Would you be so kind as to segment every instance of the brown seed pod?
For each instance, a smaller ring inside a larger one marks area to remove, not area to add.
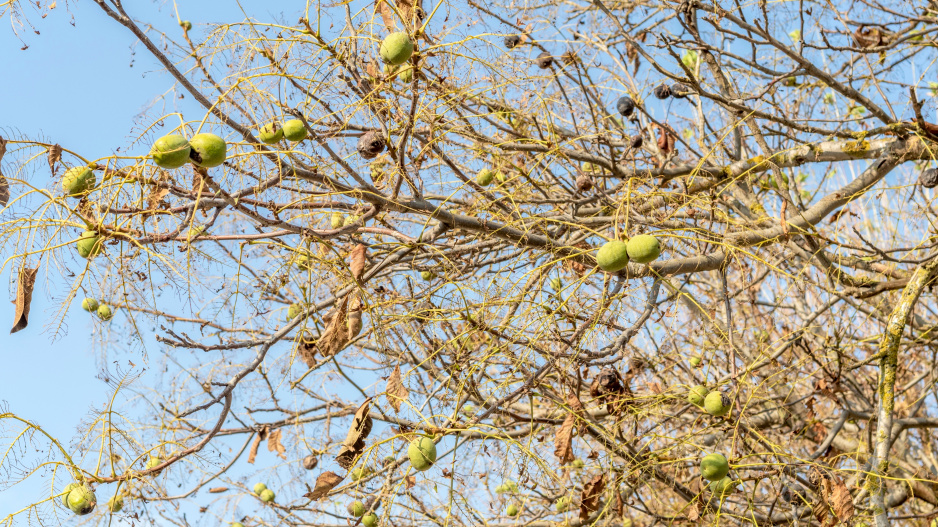
[[[357,144],[357,151],[364,159],[373,159],[379,154],[384,151],[386,145],[384,140],[376,131],[370,131],[362,135]]]
[[[311,470],[315,468],[318,464],[318,457],[312,454],[310,454],[303,458],[302,463],[305,470]]]
[[[547,52],[542,52],[536,59],[536,63],[538,67],[542,69],[546,69],[550,67],[553,63],[553,58],[551,54]]]
[[[578,191],[583,192],[589,191],[593,186],[593,181],[591,177],[585,174],[579,175],[576,180],[576,187]]]
[[[575,52],[571,51],[567,51],[561,55],[561,62],[565,65],[569,66],[574,64],[578,61],[578,57]]]

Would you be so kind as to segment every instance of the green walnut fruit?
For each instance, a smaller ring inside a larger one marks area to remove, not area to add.
[[[434,278],[434,274],[430,271],[423,271],[419,274],[421,274],[421,278],[426,281],[430,281]]]
[[[334,212],[331,216],[330,220],[330,224],[333,229],[337,229],[342,227],[344,223],[345,219],[343,214],[336,212]]]
[[[698,367],[700,366],[702,362],[700,357],[693,357],[690,359],[690,363],[692,367]]]
[[[514,504],[510,504],[507,508],[506,512],[507,516],[513,517],[517,515],[519,511],[518,507]]]
[[[178,168],[186,164],[190,160],[191,147],[189,141],[180,135],[172,134],[160,138],[151,146],[151,156],[154,161],[159,167],[167,169],[173,169]]]
[[[735,483],[730,477],[725,477],[711,482],[709,486],[711,492],[718,497],[724,497],[732,494],[735,490]]]
[[[414,75],[414,70],[412,66],[408,64],[398,69],[397,74],[397,78],[404,83],[412,83]]]
[[[239,522],[233,522],[228,526],[231,527],[245,527]]]
[[[97,316],[103,321],[108,321],[113,318],[113,313],[110,307],[107,305],[101,304],[96,311]]]
[[[705,398],[704,405],[706,412],[714,416],[723,416],[729,413],[732,406],[732,402],[729,397],[722,393],[716,390],[709,393]]]
[[[507,181],[507,177],[504,173],[500,171],[496,171],[495,175],[495,179],[499,184],[503,184]]]
[[[294,303],[289,306],[287,314],[287,320],[291,320],[297,317],[301,313],[302,313],[304,309],[304,305],[300,303]]]
[[[225,161],[227,146],[225,141],[220,137],[211,133],[201,133],[193,136],[189,142],[191,146],[190,159],[198,166],[206,168],[211,168],[219,166]]]
[[[98,300],[89,297],[84,299],[81,304],[82,309],[88,312],[96,312],[99,306]]]
[[[275,121],[268,124],[261,128],[259,135],[261,141],[266,144],[273,144],[278,142],[283,139],[284,135],[283,129],[280,125],[280,123]]]
[[[626,243],[617,240],[613,240],[604,244],[599,250],[596,257],[598,266],[605,272],[617,272],[625,268],[629,261],[629,256]]]
[[[630,238],[627,244],[627,250],[629,258],[637,263],[646,264],[651,262],[658,258],[661,252],[659,243],[656,237],[644,234]]]
[[[478,172],[476,179],[476,183],[483,187],[491,184],[495,177],[495,173],[491,170],[486,167]]]
[[[359,467],[352,470],[350,474],[352,481],[357,481],[370,475],[374,472],[370,467]]]
[[[107,505],[108,508],[111,513],[116,513],[121,511],[123,507],[123,497],[119,495],[116,495],[108,500]]]
[[[692,404],[699,407],[703,407],[705,399],[709,391],[707,387],[703,385],[698,385],[691,388],[688,392],[687,401]]]
[[[266,484],[262,483],[256,483],[253,488],[253,490],[254,494],[259,495],[265,490],[267,490],[267,488]]]
[[[161,464],[164,461],[158,456],[151,456],[148,460],[145,465],[147,469],[151,469]],[[150,474],[155,477],[161,473],[161,469]],[[100,310],[99,315],[100,317]]]
[[[497,494],[501,494],[507,492],[508,490],[507,486],[503,484],[501,484],[496,487],[495,491]]]
[[[269,503],[274,502],[275,498],[275,493],[270,489],[264,489],[259,495],[260,499],[265,502]]]
[[[302,120],[294,119],[284,123],[282,127],[283,137],[294,142],[298,142],[306,139],[308,132]]]
[[[313,265],[312,259],[310,255],[304,252],[301,252],[295,256],[293,262],[299,270],[308,271],[312,269]]]
[[[701,473],[704,478],[710,481],[715,481],[725,478],[729,471],[729,464],[726,458],[721,454],[714,453],[706,456],[700,461]]]
[[[384,69],[386,77],[391,77],[404,83],[408,83],[412,82],[414,73],[412,65],[408,64],[405,64],[401,66],[393,66],[385,63]]]
[[[408,455],[414,469],[418,471],[423,471],[427,470],[435,463],[437,456],[436,444],[429,437],[421,436],[410,443],[408,450]]]
[[[376,527],[378,523],[378,518],[376,514],[372,513],[368,513],[368,514],[362,517],[361,522],[364,527]]]
[[[571,464],[572,467],[576,469],[580,469],[584,468],[585,464],[583,460],[579,459],[575,459]]]
[[[68,484],[63,491],[64,493],[61,498],[62,504],[66,507],[68,507],[68,497],[71,491],[76,488],[81,484],[73,482]]]
[[[96,177],[90,168],[82,166],[72,168],[65,172],[62,179],[62,185],[63,189],[67,195],[72,197],[79,196],[93,189],[96,183]]]
[[[555,291],[560,291],[563,287],[563,283],[561,279],[558,277],[556,277],[550,280],[550,284],[551,288]]]
[[[80,256],[88,259],[92,258],[101,252],[103,245],[103,240],[94,231],[84,231],[77,242],[76,247]]]
[[[355,517],[361,517],[365,514],[366,510],[365,504],[361,500],[356,500],[347,507],[349,514]]]
[[[93,511],[96,505],[96,498],[95,494],[91,488],[85,485],[79,485],[71,490],[67,496],[67,507],[73,512],[78,515],[86,515]]]
[[[555,509],[559,512],[563,512],[569,509],[570,505],[570,498],[566,496],[561,496],[555,503]]]
[[[343,221],[343,227],[346,226],[352,225],[359,221],[359,216],[355,215],[350,215],[346,217],[345,217]]]
[[[180,27],[181,27],[186,31],[187,31],[191,30],[192,26],[192,25],[191,21],[185,20],[179,22]]]
[[[396,32],[387,36],[383,41],[380,47],[380,55],[383,62],[392,65],[399,65],[409,60],[414,50],[414,46],[407,33],[401,32]]]

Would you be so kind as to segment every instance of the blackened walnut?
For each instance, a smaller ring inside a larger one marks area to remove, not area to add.
[[[661,84],[654,89],[654,95],[659,99],[666,99],[671,96],[671,91],[670,87],[665,84]]]
[[[384,140],[376,131],[370,131],[362,135],[357,144],[357,151],[364,159],[373,159],[379,154],[384,151],[386,145]]]
[[[675,83],[670,87],[671,95],[676,98],[684,98],[688,95],[692,93],[690,89],[686,86],[680,83]]]
[[[630,117],[634,111],[635,105],[634,101],[628,96],[624,96],[619,98],[616,104],[616,108],[619,113],[625,117]]]
[[[512,49],[516,47],[521,44],[522,38],[518,35],[509,35],[504,38],[504,44],[507,49]]]
[[[631,148],[636,149],[640,148],[643,144],[643,136],[639,133],[640,134],[633,135],[630,139],[630,144]]]
[[[542,52],[536,59],[536,63],[538,67],[542,69],[546,69],[550,67],[553,62],[553,58],[551,54],[547,52]]]
[[[926,188],[933,188],[938,186],[938,169],[933,168],[929,168],[921,172],[919,179],[919,183]]]

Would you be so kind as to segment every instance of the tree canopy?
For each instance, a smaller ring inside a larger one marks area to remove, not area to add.
[[[55,437],[17,408],[0,408],[0,490],[40,479],[44,495],[3,516],[1,525],[122,522],[167,525],[491,525],[925,525],[938,515],[936,313],[935,153],[938,141],[935,113],[938,7],[931,2],[751,2],[604,0],[538,3],[394,0],[290,3],[281,15],[242,12],[244,18],[213,22],[186,19],[186,1],[163,5],[179,24],[138,18],[133,5],[116,0],[82,0],[133,37],[173,80],[138,96],[146,107],[126,144],[80,152],[55,140],[10,132],[0,138],[0,253],[17,309],[12,331],[46,331],[51,339],[92,320],[95,347],[113,393],[73,437]],[[0,13],[22,37],[62,2],[5,0]],[[30,312],[31,298],[56,283],[57,313]]]

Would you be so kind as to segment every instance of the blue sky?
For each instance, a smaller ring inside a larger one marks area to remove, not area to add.
[[[43,139],[96,158],[128,144],[135,118],[149,101],[167,90],[172,81],[141,46],[133,53],[133,36],[90,2],[69,2],[70,14],[61,3],[43,20],[27,9],[29,19],[41,33],[38,37],[29,29],[22,32],[23,42],[12,33],[7,17],[0,32],[0,70],[17,81],[0,83],[0,137],[16,135]],[[0,350],[9,364],[0,369],[0,397],[7,409],[35,422],[63,441],[70,441],[91,406],[106,404],[109,388],[97,377],[102,365],[91,340],[94,320],[75,302],[67,313],[68,332],[56,339],[45,329],[59,308],[62,284],[57,278],[40,273],[33,300],[29,328],[12,335],[8,333],[14,318],[13,304],[0,301]],[[201,22],[220,21],[220,14],[229,13],[231,21],[243,18],[234,2],[198,2],[187,2],[182,15],[193,22],[197,32]],[[180,32],[170,3],[132,2],[131,13],[173,34]],[[0,491],[0,517],[47,494],[35,481]],[[9,285],[15,280],[8,261],[0,271],[0,280]],[[264,4],[254,0],[240,3],[247,7]],[[179,102],[183,108],[192,108],[188,99]],[[9,287],[8,299],[14,299],[15,287]],[[24,41],[30,47],[20,51]],[[70,25],[74,13],[75,26]]]

